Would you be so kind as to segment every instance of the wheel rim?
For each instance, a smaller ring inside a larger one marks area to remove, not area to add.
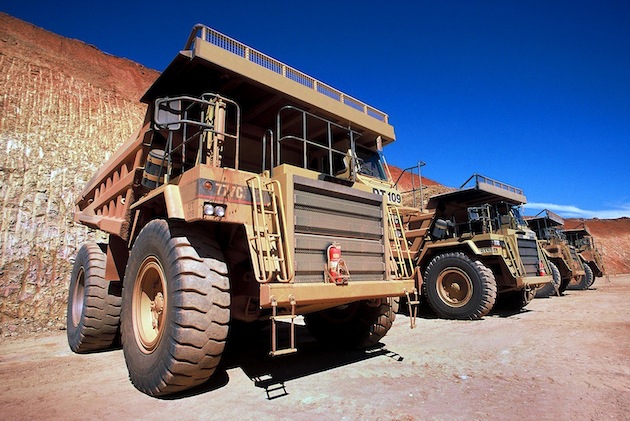
[[[165,275],[162,267],[157,258],[153,256],[149,256],[144,261],[139,269],[137,278],[134,287],[132,302],[133,326],[135,336],[141,351],[147,354],[152,352],[158,345],[163,334],[164,329],[166,301],[167,300]]]
[[[449,268],[440,273],[437,282],[437,291],[439,296],[442,301],[453,307],[462,307],[469,301],[472,295],[473,287],[471,279],[464,271],[457,268]]]
[[[72,323],[75,328],[78,327],[81,319],[81,315],[83,311],[85,298],[84,296],[85,288],[85,272],[83,267],[81,267],[78,272],[76,282],[75,281],[72,297],[72,307],[71,305],[72,312],[71,317]]]

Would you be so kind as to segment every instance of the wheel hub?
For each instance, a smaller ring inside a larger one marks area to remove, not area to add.
[[[71,309],[72,307],[71,319],[72,323],[75,328],[79,326],[81,319],[81,314],[82,316],[85,300],[85,272],[83,267],[81,267],[77,275],[77,278],[72,296],[72,302]]]
[[[139,269],[134,288],[132,308],[134,333],[140,349],[145,353],[151,353],[158,345],[161,339],[164,329],[165,315],[164,310],[167,304],[166,289],[166,277],[163,269],[158,259],[153,256],[148,256]]]
[[[152,326],[154,330],[158,329],[160,317],[163,311],[164,303],[164,298],[162,292],[158,292],[156,295],[155,300],[150,302],[150,306],[152,314]]]
[[[466,272],[458,268],[448,268],[439,275],[437,282],[437,291],[441,300],[447,304],[454,307],[461,307],[468,303],[472,296],[473,288],[471,279]]]

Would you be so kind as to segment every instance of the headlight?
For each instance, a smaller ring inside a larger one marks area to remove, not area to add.
[[[203,207],[203,212],[204,216],[212,216],[214,213],[214,207],[213,205],[209,203],[205,203]]]
[[[218,205],[214,207],[214,212],[216,216],[221,217],[225,216],[225,207]]]
[[[203,215],[205,216],[209,216],[224,217],[226,209],[225,205],[215,205],[211,203],[204,203],[203,208]]]

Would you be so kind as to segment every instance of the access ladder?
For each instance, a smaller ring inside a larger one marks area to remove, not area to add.
[[[246,227],[255,277],[259,283],[266,283],[275,280],[282,282],[290,282],[294,276],[291,261],[287,257],[288,253],[283,235],[286,231],[286,223],[284,218],[282,198],[279,194],[280,186],[278,181],[263,182],[260,176],[255,176],[247,180],[252,196],[252,224]],[[270,356],[278,356],[297,352],[295,345],[295,333],[296,303],[295,298],[290,296],[291,314],[279,315],[277,300],[272,297],[271,333],[272,335]],[[279,321],[290,321],[290,347],[283,349],[278,349],[277,342],[277,330]]]

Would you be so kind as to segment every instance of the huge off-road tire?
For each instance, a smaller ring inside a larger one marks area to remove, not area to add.
[[[438,316],[445,318],[474,320],[483,317],[492,309],[495,303],[497,292],[495,277],[491,270],[479,261],[473,261],[462,252],[453,252],[435,256],[428,265],[424,273],[423,294],[430,306]]]
[[[524,289],[516,291],[511,291],[499,294],[495,308],[500,310],[512,312],[518,312],[528,305],[532,301],[536,294],[534,290],[528,289]]]
[[[310,333],[319,341],[324,344],[348,348],[365,348],[377,344],[386,334],[393,324],[395,317],[393,298],[378,299],[355,302],[345,305],[305,315],[305,323]]]
[[[575,289],[582,290],[587,290],[594,281],[594,277],[592,269],[586,263],[582,263],[583,268],[586,274],[582,276],[579,282],[575,285]]]
[[[595,274],[592,268],[587,264],[585,264],[584,267],[586,274],[589,278],[588,287],[589,288],[594,284],[595,280]]]
[[[202,232],[172,225],[163,220],[154,220],[146,225],[135,240],[126,270],[123,287],[123,308],[121,317],[122,345],[131,381],[137,389],[151,396],[160,396],[182,391],[203,383],[211,377],[219,362],[226,343],[230,316],[230,287],[222,252],[213,240],[204,236]]]
[[[549,297],[553,295],[558,295],[560,291],[559,290],[561,283],[561,276],[559,270],[555,264],[549,261],[550,270],[551,268],[552,281],[544,286],[538,289],[535,294],[536,298],[545,298]]]
[[[121,306],[120,287],[116,288],[110,282],[105,280],[106,254],[96,243],[85,243],[79,250],[76,257],[71,276],[67,310],[67,338],[71,350],[77,353],[83,353],[104,350],[111,348],[117,337],[119,325]]]

